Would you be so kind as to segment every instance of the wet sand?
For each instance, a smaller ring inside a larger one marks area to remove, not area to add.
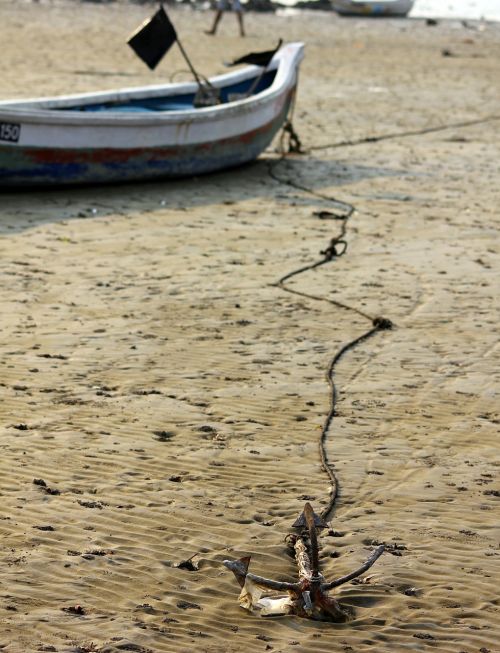
[[[426,651],[480,653],[499,651],[498,552],[498,278],[499,25],[476,31],[451,22],[343,20],[328,13],[246,16],[248,39],[238,39],[234,16],[225,16],[217,39],[202,34],[212,17],[181,8],[171,13],[185,46],[205,74],[223,71],[222,60],[273,44],[277,37],[307,42],[293,123],[308,153],[281,161],[273,148],[252,166],[194,180],[0,195],[0,253],[2,265],[0,333],[2,404],[0,435],[1,554],[0,577],[0,645],[7,653],[35,651],[303,652]],[[328,498],[328,481],[320,466],[317,442],[330,403],[325,371],[335,351],[370,328],[370,321],[355,311],[286,293],[274,285],[280,276],[316,260],[340,227],[339,221],[320,219],[316,212],[338,210],[334,198],[356,208],[347,225],[348,253],[330,264],[292,279],[289,287],[393,320],[395,329],[375,335],[341,358],[335,377],[340,400],[326,446],[341,489],[331,523],[338,536],[322,536],[321,565],[328,579],[351,571],[382,541],[389,548],[368,574],[368,583],[344,585],[335,595],[357,611],[353,620],[340,626],[284,616],[266,621],[237,607],[238,585],[220,561],[251,554],[254,573],[293,581],[296,569],[283,540],[307,499],[319,511]],[[1,3],[2,99],[160,82],[185,67],[176,51],[152,75],[122,43],[150,9],[133,5]],[[198,572],[175,567],[194,554]]]

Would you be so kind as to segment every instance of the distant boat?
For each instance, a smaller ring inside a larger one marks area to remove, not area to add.
[[[220,103],[213,106],[198,106],[199,85],[190,82],[48,98],[0,102],[0,186],[103,183],[142,180],[155,178],[192,176],[241,165],[257,158],[270,143],[287,118],[296,88],[299,65],[303,57],[303,43],[290,43],[280,48],[266,68],[254,65],[210,79],[205,89],[214,92]]]
[[[334,10],[341,15],[382,17],[387,16],[396,16],[401,17],[407,15],[414,4],[414,0],[357,0],[331,0],[331,4]]]

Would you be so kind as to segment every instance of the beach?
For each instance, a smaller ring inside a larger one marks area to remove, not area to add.
[[[225,72],[224,60],[274,46],[279,37],[307,44],[292,121],[305,153],[280,156],[278,139],[253,165],[193,179],[124,185],[0,192],[1,317],[0,514],[0,649],[7,653],[56,652],[357,653],[393,652],[498,653],[500,637],[498,590],[499,531],[498,506],[499,357],[498,328],[500,24],[453,21],[343,19],[328,11],[245,15],[246,39],[239,38],[235,16],[225,15],[216,38],[204,34],[212,14],[178,6],[168,11],[195,65],[207,76]],[[126,46],[126,38],[152,10],[152,5],[0,2],[3,73],[0,99],[72,93],[190,79],[185,63],[175,47],[153,73]],[[239,585],[221,561],[251,555],[251,572],[293,582],[297,569],[284,541],[308,500],[318,512],[328,503],[330,483],[320,463],[318,440],[332,401],[325,373],[340,348],[369,331],[376,316],[391,320],[394,328],[378,332],[344,353],[334,370],[337,406],[324,446],[338,481],[338,498],[320,539],[321,571],[328,580],[351,572],[383,542],[387,551],[361,579],[341,586],[333,595],[355,613],[347,623],[335,624],[288,616],[265,619],[238,607]],[[289,280],[289,293],[276,283],[288,273],[316,262],[345,223],[346,253]]]

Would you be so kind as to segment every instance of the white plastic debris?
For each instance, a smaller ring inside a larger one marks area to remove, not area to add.
[[[262,616],[272,616],[285,615],[290,613],[292,608],[292,600],[289,595],[277,597],[262,596],[265,591],[247,577],[238,599],[240,606],[245,609],[252,612],[258,612]]]

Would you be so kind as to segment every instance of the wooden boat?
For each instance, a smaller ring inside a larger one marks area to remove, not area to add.
[[[414,0],[331,0],[331,5],[336,12],[342,15],[379,17],[388,16],[401,17],[407,15],[414,4]]]
[[[0,186],[99,183],[143,180],[161,177],[193,176],[243,164],[256,158],[269,144],[286,119],[296,90],[299,65],[303,57],[303,43],[291,43],[279,48],[266,69],[253,65],[208,80],[220,96],[220,104],[198,108],[194,106],[198,84],[190,82],[48,98],[0,102]]]

